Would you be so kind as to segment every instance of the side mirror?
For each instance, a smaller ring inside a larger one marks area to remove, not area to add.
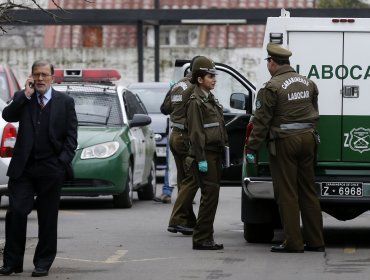
[[[246,94],[242,93],[232,93],[230,97],[230,107],[236,109],[243,110],[247,110],[248,106],[248,97]]]
[[[148,115],[142,114],[134,114],[134,115],[131,121],[129,121],[129,126],[130,128],[134,127],[138,127],[148,125],[151,123],[151,119]]]

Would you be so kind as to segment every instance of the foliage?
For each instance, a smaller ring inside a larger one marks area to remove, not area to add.
[[[367,4],[360,0],[317,0],[317,8],[369,8],[370,6],[369,4]]]

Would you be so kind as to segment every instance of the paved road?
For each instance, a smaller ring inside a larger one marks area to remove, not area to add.
[[[270,280],[356,279],[367,279],[370,271],[370,238],[369,214],[365,214],[353,221],[339,222],[325,214],[325,236],[327,243],[327,253],[279,254],[270,253],[269,249],[272,244],[249,244],[244,241],[240,219],[240,187],[224,187],[221,191],[221,197],[215,224],[215,235],[216,241],[224,243],[225,247],[224,251],[195,251],[191,249],[191,237],[168,233],[166,227],[173,204],[164,204],[151,201],[136,201],[132,209],[114,209],[110,198],[64,198],[61,207],[59,225],[59,248],[57,258],[50,272],[48,279],[103,279],[154,280],[195,279]],[[16,276],[16,279],[28,279],[33,268],[32,258],[37,238],[37,221],[35,212],[31,212],[29,220],[27,247],[25,259],[24,272]],[[6,199],[4,199],[5,205],[0,208],[0,239],[4,239],[4,221],[6,209]],[[282,238],[281,232],[276,232],[274,243],[278,244]],[[200,205],[198,201],[194,209]]]

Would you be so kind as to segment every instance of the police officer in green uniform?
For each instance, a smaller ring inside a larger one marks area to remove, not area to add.
[[[185,160],[185,165],[186,173],[179,195],[185,200],[184,205],[191,203],[199,187],[201,190],[201,197],[197,220],[194,228],[193,237],[193,249],[198,250],[216,250],[223,249],[223,245],[215,242],[213,236],[214,231],[213,225],[218,203],[221,173],[221,169],[224,147],[228,143],[222,107],[215,98],[211,91],[214,87],[216,82],[216,71],[214,63],[208,58],[202,56],[195,59],[192,71],[192,77],[191,81],[195,86],[186,90],[192,93],[186,107],[186,122],[188,130],[190,145],[189,155]]]
[[[170,114],[171,125],[172,131],[170,137],[170,148],[175,160],[177,171],[177,177],[178,195],[172,212],[167,230],[174,233],[180,232],[185,235],[191,235],[196,222],[196,217],[193,210],[192,201],[190,203],[179,194],[182,187],[182,182],[185,176],[184,162],[189,150],[189,140],[185,116],[185,106],[190,96],[191,90],[186,91],[186,90],[195,86],[190,82],[191,78],[191,72],[194,60],[199,56],[197,56],[192,59],[190,66],[190,72],[182,79],[174,85],[166,96],[161,108],[161,112],[164,114]]]
[[[270,247],[272,252],[291,253],[300,253],[306,251],[324,252],[323,226],[322,215],[318,196],[315,188],[314,173],[316,149],[319,140],[316,133],[316,125],[319,119],[318,104],[318,89],[314,82],[305,77],[298,74],[290,65],[289,58],[292,53],[276,44],[269,43],[267,47],[267,67],[272,77],[258,93],[257,97],[255,114],[252,120],[254,126],[246,146],[247,152],[247,162],[255,162],[255,153],[266,139],[267,140],[271,173],[273,181],[274,194],[278,205],[285,235],[285,240],[282,245]],[[300,227],[300,212],[303,226],[303,238]]]

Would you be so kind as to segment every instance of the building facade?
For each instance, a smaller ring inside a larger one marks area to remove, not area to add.
[[[107,67],[119,69],[123,77],[121,83],[126,84],[138,81],[137,40],[137,34],[136,25],[104,26],[86,26],[56,25],[54,26],[20,26],[9,28],[7,33],[2,35],[0,42],[0,63],[6,63],[10,64],[21,82],[25,81],[32,63],[35,59],[48,58],[55,63],[55,67],[68,68],[102,68]],[[255,73],[259,60],[264,33],[264,25],[198,25],[160,26],[160,81],[170,81],[172,77],[173,66],[176,59],[190,59],[196,55],[207,55],[217,61],[231,65],[247,77],[251,82],[255,82]],[[201,0],[160,0],[160,9],[166,9],[170,14],[172,9],[244,8],[248,9],[259,8],[313,8],[316,0],[215,0],[211,1]],[[154,9],[154,0],[96,0],[92,1],[76,0],[54,0],[62,9]],[[144,25],[144,81],[154,81],[154,31],[152,26]],[[37,1],[45,8],[52,9],[56,8],[51,0]]]

